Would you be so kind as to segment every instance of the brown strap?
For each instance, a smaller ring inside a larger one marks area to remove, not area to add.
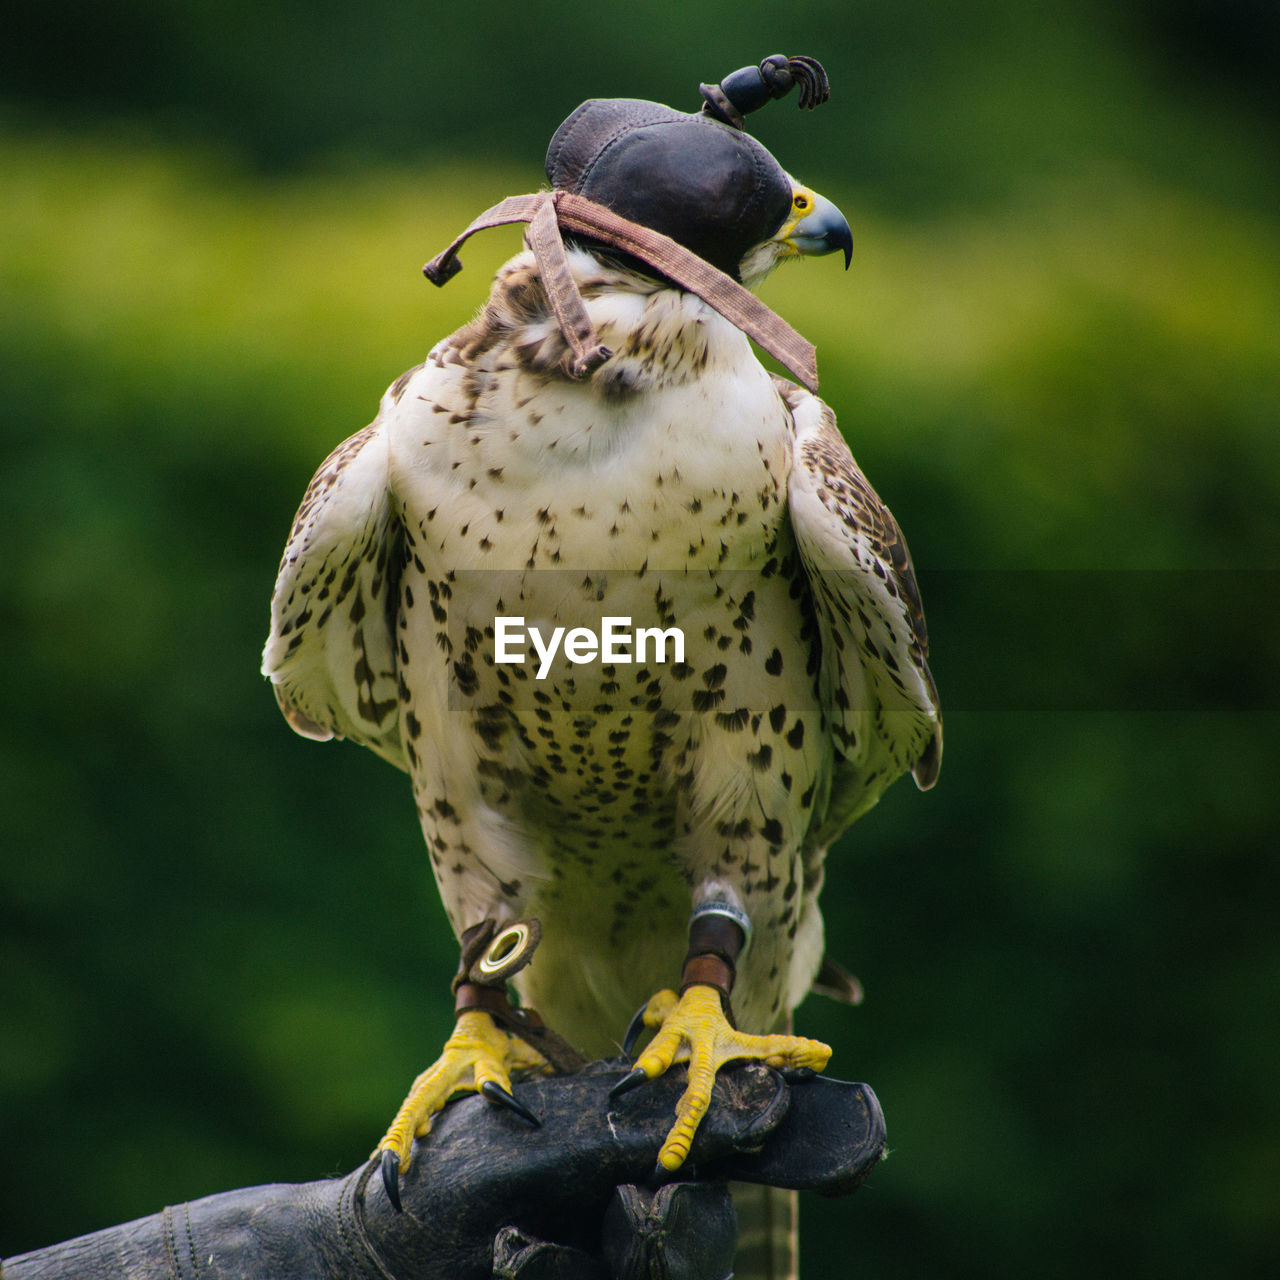
[[[555,204],[550,200],[543,200],[530,223],[529,241],[537,262],[544,286],[560,327],[575,355],[572,374],[576,378],[583,378],[613,353],[608,348],[600,344],[573,277],[557,221]]]
[[[708,985],[718,990],[726,1000],[731,994],[735,976],[735,968],[723,958],[717,955],[704,954],[688,958],[685,962],[681,977],[681,994],[692,985]]]
[[[667,236],[633,222],[584,197],[563,191],[509,197],[480,215],[446,249],[424,267],[424,275],[441,287],[462,268],[457,256],[465,240],[478,231],[519,221],[531,222],[530,245],[562,332],[574,353],[574,376],[582,377],[611,354],[598,341],[570,269],[560,233],[567,231],[581,233],[636,257],[684,289],[695,294],[771,354],[810,391],[818,388],[815,347],[743,286]]]
[[[556,207],[552,192],[509,197],[478,216],[446,249],[423,268],[424,274],[438,286],[443,286],[462,269],[457,255],[462,245],[476,232],[516,222],[530,222],[529,239],[545,289],[562,332],[574,355],[572,376],[583,378],[612,353],[600,345],[569,267],[568,258],[556,219]]]
[[[538,193],[507,198],[478,216],[446,249],[423,267],[426,277],[438,286],[443,286],[463,268],[457,257],[460,248],[470,236],[482,230],[517,222],[530,222],[550,193]]]
[[[730,1025],[737,1027],[732,1008],[731,996],[736,974],[733,964],[720,955],[704,954],[686,958],[682,971],[679,995],[683,996],[691,987],[698,985],[709,986],[718,993],[722,1010]]]
[[[470,982],[460,983],[455,992],[455,1016],[469,1010],[478,1010],[495,1015],[503,1015],[509,1013],[511,1006],[505,991],[501,988],[485,986]]]
[[[496,920],[486,919],[464,930],[460,938],[460,958],[459,967],[452,983],[451,989],[455,995],[461,985],[470,980],[470,970],[489,945],[497,929]]]
[[[497,1026],[524,1041],[540,1053],[558,1073],[578,1071],[588,1061],[572,1044],[546,1026],[537,1011],[527,1008],[516,1008],[511,1005],[504,990],[465,981],[457,987],[455,999],[455,1016],[469,1010],[477,1010],[488,1013]]]
[[[564,1074],[579,1070],[587,1064],[587,1058],[569,1042],[546,1025],[536,1011],[527,1007],[509,1008],[506,1015],[495,1015],[495,1020],[506,1030],[519,1038],[536,1050],[548,1061],[556,1072]]]

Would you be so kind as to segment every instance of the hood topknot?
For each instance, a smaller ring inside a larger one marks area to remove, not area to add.
[[[800,107],[814,107],[828,98],[827,78],[815,60],[774,55],[755,67],[741,68],[715,86],[701,85],[705,103],[700,113],[683,113],[659,103],[635,99],[592,99],[579,106],[555,132],[547,152],[546,173],[553,188],[584,196],[637,223],[671,237],[736,280],[744,254],[777,232],[791,208],[792,186],[783,169],[764,146],[741,129],[744,115],[800,86]]]

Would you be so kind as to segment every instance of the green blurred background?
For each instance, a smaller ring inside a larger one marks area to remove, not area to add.
[[[467,273],[437,293],[417,269],[483,206],[538,184],[546,139],[583,97],[629,95],[694,107],[697,84],[775,51],[818,55],[832,76],[834,100],[812,117],[778,105],[751,123],[787,167],[843,206],[856,234],[853,270],[812,262],[767,282],[763,296],[818,344],[824,391],[862,464],[905,526],[922,576],[949,737],[940,787],[923,797],[904,782],[833,853],[825,904],[830,945],[868,987],[861,1010],[807,1003],[800,1026],[835,1043],[834,1073],[872,1082],[888,1116],[893,1156],[854,1201],[806,1205],[807,1276],[1263,1276],[1280,1263],[1280,822],[1280,272],[1278,6],[1265,0],[880,0],[721,5],[635,0],[618,12],[554,1],[478,11],[403,0],[26,4],[0,48],[0,616],[6,663],[0,743],[0,1252],[12,1254],[224,1188],[329,1175],[357,1165],[447,1031],[454,949],[428,876],[406,780],[367,752],[294,738],[256,671],[277,559],[302,487],[330,446],[369,420],[383,387],[472,311],[519,233],[495,231],[469,248]]]

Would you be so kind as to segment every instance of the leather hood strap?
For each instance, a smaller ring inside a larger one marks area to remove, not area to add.
[[[481,214],[442,252],[423,267],[426,277],[441,287],[462,269],[457,254],[467,239],[478,231],[517,222],[530,222],[528,240],[559,325],[574,354],[574,377],[584,377],[613,353],[600,344],[572,274],[562,236],[566,232],[582,234],[631,255],[687,291],[694,293],[781,363],[803,386],[815,392],[818,384],[815,347],[739,283],[669,237],[631,221],[582,196],[560,190],[509,197]]]

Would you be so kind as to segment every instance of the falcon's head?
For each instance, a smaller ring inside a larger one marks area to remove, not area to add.
[[[667,235],[741,283],[754,286],[782,259],[843,251],[847,268],[853,251],[849,223],[831,201],[791,178],[763,145],[742,130],[743,115],[799,86],[801,107],[813,107],[827,98],[826,76],[814,60],[773,55],[757,66],[739,69],[716,86],[703,85],[703,112],[689,115],[658,103],[633,99],[593,99],[582,104],[558,129],[547,151],[546,173],[553,187],[587,197],[630,220]]]

